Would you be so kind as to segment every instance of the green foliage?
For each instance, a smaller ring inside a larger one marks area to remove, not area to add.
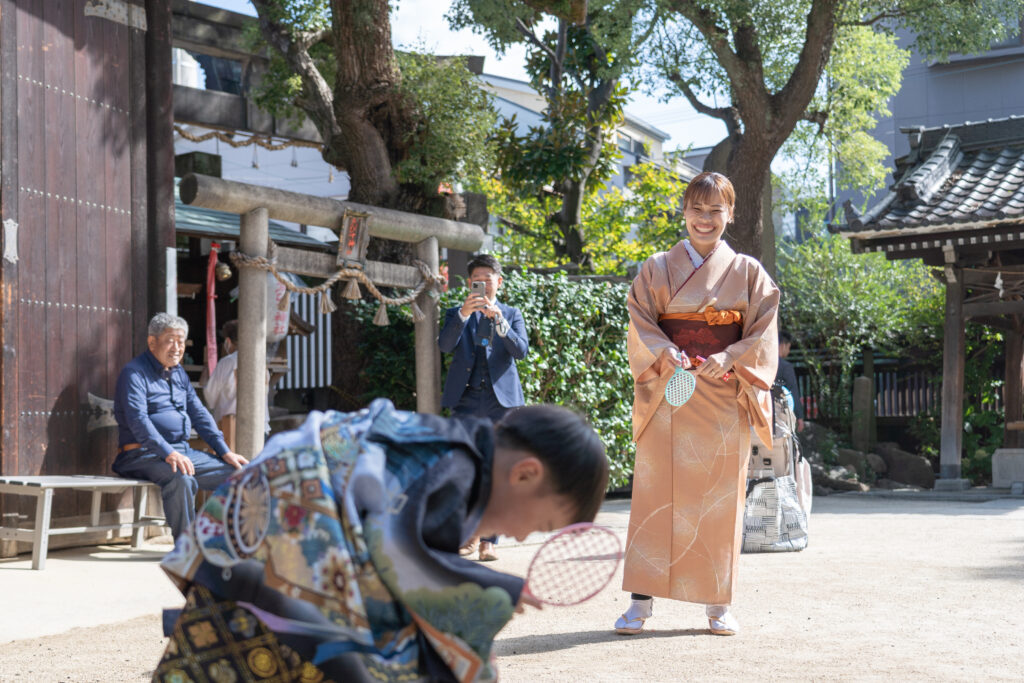
[[[896,4],[899,13],[898,24],[912,30],[914,37],[914,48],[921,53],[939,61],[947,61],[950,56],[959,53],[966,54],[984,52],[994,42],[1003,40],[1010,35],[1016,33],[1024,10],[1024,4],[1019,0],[902,0]],[[887,0],[864,0],[862,14],[867,17],[892,10],[892,3]]]
[[[604,441],[611,463],[611,486],[624,484],[632,472],[634,451],[631,435],[632,378],[627,363],[625,342],[628,319],[626,308],[627,284],[572,282],[563,275],[508,274],[499,297],[502,302],[521,309],[526,323],[530,349],[528,356],[517,365],[527,403],[553,403],[568,406],[587,416]],[[361,301],[357,306],[364,333],[358,350],[368,362],[363,374],[370,389],[362,398],[367,402],[378,396],[390,397],[399,408],[414,409],[414,349],[411,316],[404,310],[389,309],[391,327],[377,327],[370,324],[377,305]],[[442,296],[442,309],[460,304],[468,294],[466,287],[453,287]],[[443,372],[447,372],[450,354],[443,355]]]
[[[789,331],[803,349],[821,349],[823,356],[808,355],[804,358],[809,367],[825,422],[842,433],[848,433],[851,416],[852,369],[864,348],[892,354],[905,347],[924,347],[934,342],[936,326],[940,328],[943,314],[943,291],[919,261],[889,261],[880,253],[853,255],[848,239],[831,234],[795,246],[781,254],[778,263],[778,283],[781,290],[780,325]]]
[[[839,27],[835,47],[818,92],[807,110],[826,114],[823,123],[799,122],[780,152],[781,169],[774,180],[777,187],[783,190],[782,208],[790,210],[804,208],[812,213],[807,223],[815,226],[823,225],[830,199],[824,195],[828,184],[826,168],[835,167],[835,187],[840,190],[857,189],[867,197],[883,187],[888,170],[885,164],[889,151],[885,144],[869,135],[878,120],[889,115],[888,102],[899,90],[903,72],[909,61],[910,51],[898,47],[895,36],[862,26]]]
[[[463,58],[439,58],[421,51],[397,53],[397,60],[402,74],[401,91],[414,101],[420,123],[419,128],[412,134],[415,140],[406,159],[395,166],[395,176],[402,184],[426,184],[436,190],[438,183],[458,183],[494,165],[494,151],[489,139],[497,121],[497,114],[493,106],[493,97],[482,88],[476,76],[469,71]]]
[[[361,331],[358,351],[363,364],[361,375],[364,384],[356,391],[361,391],[357,402],[367,404],[376,398],[389,398],[397,408],[405,410],[416,410],[416,394],[414,340],[414,325],[409,307],[388,307],[390,326],[378,326],[371,323],[379,305],[374,301],[361,300],[353,302],[355,317],[359,320]]]
[[[467,69],[464,58],[441,58],[431,54],[421,45],[410,50],[396,52],[396,61],[401,75],[398,94],[413,106],[415,124],[399,147],[406,150],[401,158],[393,160],[393,176],[402,185],[423,187],[425,196],[434,196],[440,183],[457,184],[494,165],[494,146],[491,139],[497,120],[492,96],[482,88],[478,78]],[[293,72],[279,50],[269,49],[256,24],[247,29],[246,39],[250,49],[265,52],[269,58],[268,70],[252,91],[259,108],[299,125],[306,117],[302,79]],[[327,0],[276,0],[268,4],[269,16],[294,33],[309,33],[331,28],[332,14]],[[337,65],[335,49],[327,31],[322,40],[309,46],[309,55],[327,84],[336,83]],[[372,27],[372,16],[354,16]]]
[[[614,187],[594,197],[584,216],[584,233],[590,246],[594,273],[625,275],[627,265],[641,263],[654,253],[670,249],[684,234],[682,199],[687,183],[669,169],[675,158],[668,154],[665,165],[652,162],[632,165],[625,189]]]
[[[607,191],[588,195],[583,205],[581,227],[590,268],[597,274],[625,275],[628,265],[641,262],[654,253],[666,250],[679,240],[684,230],[680,208],[686,184],[664,164],[647,162],[630,167],[630,177],[625,188],[611,187]],[[488,209],[506,229],[497,240],[508,260],[526,267],[549,267],[558,265],[560,260],[549,237],[544,230],[548,215],[557,208],[558,199],[549,195],[523,196],[497,178],[486,178],[474,187],[488,196]],[[671,165],[671,155],[666,161]]]
[[[620,80],[636,66],[638,53],[651,29],[638,13],[642,3],[637,0],[591,0],[587,7],[587,22],[578,25],[562,20],[546,31],[540,13],[514,0],[455,0],[447,16],[453,29],[470,28],[483,35],[499,53],[516,43],[524,43],[527,49],[526,70],[533,88],[547,100],[539,123],[524,131],[515,117],[503,121],[496,134],[497,168],[504,184],[515,194],[536,198],[537,204],[552,207],[544,223],[534,227],[534,232],[551,243],[555,259],[586,265],[586,250],[578,247],[579,206],[615,174],[620,156],[615,131],[624,119],[623,109],[627,93]],[[562,199],[557,204],[546,199],[553,193]]]
[[[670,92],[665,98],[683,97],[734,127],[737,134],[758,136],[750,157],[732,157],[728,168],[762,168],[765,149],[797,162],[775,168],[790,205],[810,208],[815,225],[823,220],[827,169],[830,162],[841,162],[837,185],[871,191],[881,187],[888,169],[883,166],[887,153],[883,144],[868,135],[878,117],[886,115],[885,101],[898,90],[902,71],[910,52],[897,46],[896,36],[899,29],[911,29],[914,48],[926,57],[941,60],[956,52],[977,52],[1006,36],[1008,28],[1017,26],[1024,6],[1024,0],[852,0],[840,3],[828,0],[663,0],[657,3],[665,15],[645,56],[642,82],[650,93]],[[819,79],[817,93],[809,102],[783,89],[806,76]],[[833,23],[808,32],[808,17],[819,16],[828,5],[837,9]],[[820,37],[834,32],[834,46],[801,65],[801,55],[816,56]],[[791,121],[807,119],[790,129]],[[808,165],[816,167],[810,175],[805,172]]]
[[[293,72],[280,52],[269,47],[260,31],[258,24],[254,22],[246,26],[244,37],[246,47],[254,52],[263,53],[268,59],[267,70],[259,81],[253,86],[252,95],[258,107],[276,117],[298,124],[303,122],[305,115],[301,105],[303,90],[301,78]],[[272,0],[259,9],[271,21],[278,22],[291,32],[318,31],[329,28],[332,22],[328,0]],[[319,42],[309,47],[310,56],[327,83],[333,83],[336,67],[331,46],[325,42]]]
[[[1001,360],[1000,354],[1004,346],[1003,333],[969,322],[965,330],[964,401],[961,475],[975,484],[991,483],[991,455],[1003,444],[1005,415],[1003,409],[996,409],[996,399],[1002,389],[1003,381],[994,376],[993,369]],[[941,407],[937,405],[927,413],[916,417],[909,426],[910,433],[919,441],[922,454],[935,458],[939,457],[941,438]],[[942,359],[941,351],[919,358],[922,365],[933,370],[933,383],[941,387]]]

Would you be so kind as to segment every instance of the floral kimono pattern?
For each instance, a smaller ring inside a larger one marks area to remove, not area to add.
[[[494,636],[512,616],[523,580],[496,572],[457,556],[458,547],[474,532],[489,496],[493,430],[488,422],[472,419],[451,420],[395,410],[387,400],[378,400],[357,413],[312,413],[301,429],[272,437],[261,455],[217,490],[161,565],[187,596],[186,608],[179,619],[154,680],[406,681],[429,680],[483,681],[497,679],[490,652]]]

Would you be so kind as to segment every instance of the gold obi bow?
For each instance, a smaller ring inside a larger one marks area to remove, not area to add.
[[[703,312],[683,313],[672,313],[664,314],[659,317],[659,321],[668,319],[672,320],[703,321],[710,326],[717,325],[742,324],[742,315],[740,311],[730,309],[724,310],[717,310],[709,305]]]

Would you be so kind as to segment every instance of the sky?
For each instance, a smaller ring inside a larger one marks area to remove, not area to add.
[[[499,58],[482,37],[467,30],[456,32],[450,30],[444,17],[448,0],[397,0],[392,16],[392,37],[396,47],[416,47],[422,45],[429,51],[440,54],[481,55],[485,57],[484,73],[527,81],[523,67],[526,52],[522,48],[511,50]],[[713,145],[725,136],[725,127],[720,121],[698,114],[682,97],[667,103],[660,103],[657,98],[634,92],[626,109],[628,114],[670,135],[665,145],[666,150],[704,147]],[[202,4],[214,6],[254,16],[255,12],[249,0],[202,0]]]

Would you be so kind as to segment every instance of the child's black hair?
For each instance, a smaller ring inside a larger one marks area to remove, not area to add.
[[[499,447],[528,451],[541,459],[550,475],[550,482],[555,492],[568,498],[576,507],[575,522],[593,522],[600,507],[608,484],[609,465],[601,439],[585,419],[569,409],[552,405],[534,405],[514,409],[496,424],[496,442]]]

